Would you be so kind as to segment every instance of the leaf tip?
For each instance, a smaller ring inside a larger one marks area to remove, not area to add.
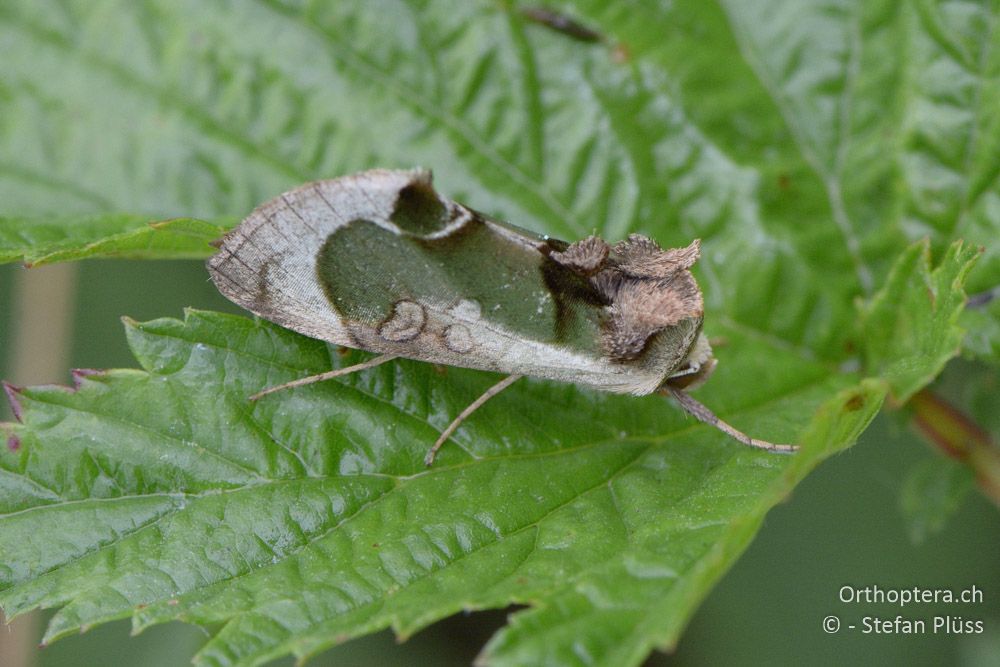
[[[23,408],[19,399],[19,396],[23,390],[23,388],[12,384],[6,381],[2,381],[2,386],[14,416],[17,421],[23,423]]]
[[[126,338],[131,341],[131,337],[135,332],[139,332],[142,328],[142,324],[130,316],[124,315],[120,319],[125,330]]]
[[[100,369],[84,368],[71,369],[71,376],[73,383],[73,391],[79,390],[82,383],[86,378],[96,376],[102,375],[106,372]]]

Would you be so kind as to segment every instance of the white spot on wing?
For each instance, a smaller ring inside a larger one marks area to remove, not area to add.
[[[380,326],[379,335],[386,340],[394,342],[400,342],[414,339],[422,330],[426,322],[426,315],[423,306],[415,302],[404,300],[395,304],[391,316]]]
[[[473,322],[478,321],[481,317],[481,306],[477,301],[469,299],[463,299],[450,309],[450,314],[457,319],[468,322]]]
[[[468,328],[460,324],[454,324],[446,328],[444,332],[444,342],[449,349],[457,353],[464,354],[470,352],[476,344]]]

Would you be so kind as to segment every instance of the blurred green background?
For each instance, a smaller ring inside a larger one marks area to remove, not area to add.
[[[951,466],[932,452],[908,429],[903,415],[883,413],[854,448],[826,463],[799,486],[788,502],[772,511],[755,542],[697,612],[673,655],[654,654],[648,665],[877,664],[1000,666],[1000,527],[996,509],[971,488],[955,514],[919,545],[912,541],[900,505],[904,482],[915,465]],[[2,376],[10,379],[16,339],[49,341],[57,328],[67,327],[69,367],[134,367],[118,318],[124,314],[140,320],[181,313],[186,306],[235,312],[234,307],[216,292],[200,262],[95,261],[28,271],[18,266],[0,266],[0,347],[3,351]],[[195,627],[170,624],[130,638],[128,621],[110,624],[35,650],[44,623],[43,614],[3,635],[2,667],[138,665],[151,666],[185,665],[207,636]],[[468,665],[507,614],[499,611],[451,617],[399,645],[389,631],[354,641],[318,656],[313,665]],[[981,635],[866,636],[846,629],[835,635],[825,634],[821,624],[826,615],[838,615],[845,626],[868,614],[893,618],[898,612],[907,617],[930,619],[937,614],[984,620],[986,632]],[[983,604],[912,605],[901,610],[891,605],[840,603],[837,592],[843,586],[982,588]],[[35,326],[46,327],[41,331],[19,331],[16,300],[28,282],[54,282],[71,293],[71,313],[54,312],[47,303],[32,304]],[[965,367],[954,361],[938,384],[940,391],[960,391]],[[17,378],[23,382],[70,381],[65,369],[52,378]],[[13,663],[16,644],[27,645],[25,662]],[[61,353],[43,345],[37,348],[53,362]],[[275,664],[294,664],[290,658]]]

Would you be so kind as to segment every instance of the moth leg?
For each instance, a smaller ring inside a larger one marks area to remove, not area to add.
[[[315,375],[305,377],[286,383],[268,388],[249,397],[249,401],[255,401],[266,395],[279,391],[296,387],[323,381],[352,373],[374,367],[398,357],[397,355],[385,354],[373,358],[365,362]]]
[[[685,391],[668,386],[661,388],[661,392],[669,395],[675,399],[685,411],[700,421],[716,428],[745,445],[779,453],[793,453],[799,449],[797,445],[783,444],[776,444],[766,441],[752,438],[716,416],[710,409],[690,396]]]
[[[432,465],[437,452],[466,418],[490,399],[498,394],[524,375],[510,375],[491,387],[472,403],[463,410],[459,415],[445,430],[430,449],[425,457],[424,462],[426,466]]]

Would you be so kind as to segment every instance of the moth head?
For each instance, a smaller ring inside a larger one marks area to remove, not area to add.
[[[551,258],[588,281],[606,304],[600,342],[607,357],[616,362],[638,364],[663,373],[664,379],[710,372],[711,350],[700,334],[703,312],[702,294],[690,270],[700,255],[700,243],[697,239],[684,248],[664,249],[649,237],[633,234],[627,239],[612,246],[595,236],[572,244],[560,252],[551,252]]]
[[[660,356],[666,350],[677,365],[686,357],[700,330],[703,314],[702,293],[689,269],[699,257],[700,244],[697,239],[685,248],[664,250],[648,237],[633,235],[612,247],[606,266],[593,280],[609,303],[603,335],[605,351],[613,359],[624,361],[637,359],[651,351]]]

